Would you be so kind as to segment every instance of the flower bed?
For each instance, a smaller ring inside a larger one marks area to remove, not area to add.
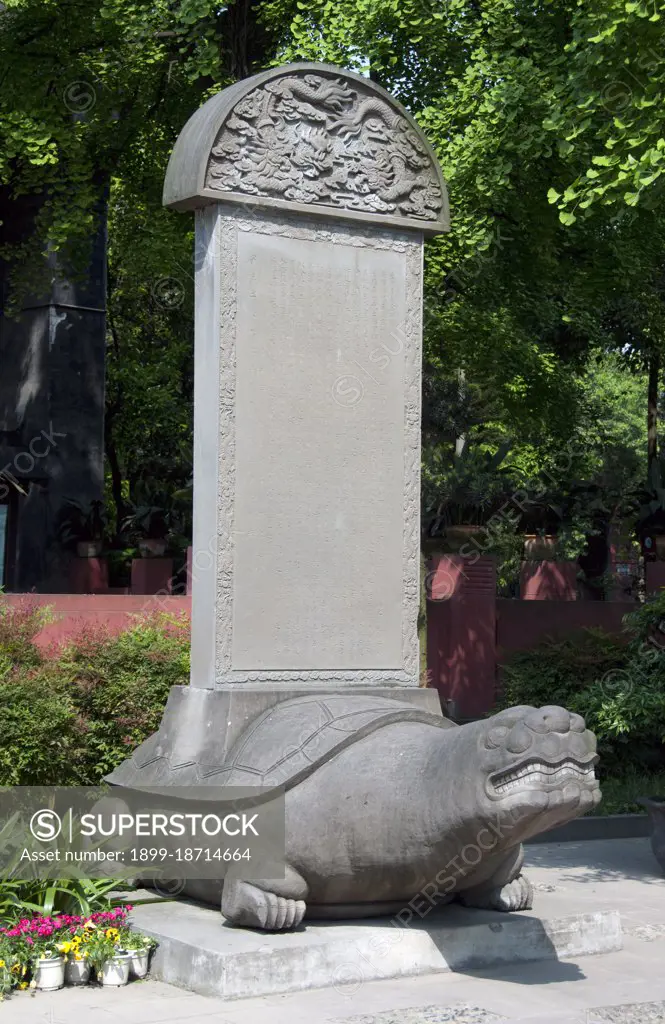
[[[136,975],[143,976],[147,967],[147,956],[156,944],[152,939],[130,929],[128,919],[132,907],[127,905],[107,911],[99,911],[86,916],[62,914],[24,918],[12,925],[0,929],[0,999],[15,989],[40,988],[60,988],[66,979],[71,984],[87,983],[92,974],[103,984],[125,984],[134,963]],[[112,971],[120,963],[123,969],[116,975]],[[44,965],[48,965],[49,973],[44,970]]]

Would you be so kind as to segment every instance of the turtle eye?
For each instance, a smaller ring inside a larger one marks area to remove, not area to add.
[[[505,726],[494,726],[488,733],[486,739],[486,747],[493,749],[503,746],[510,729]]]

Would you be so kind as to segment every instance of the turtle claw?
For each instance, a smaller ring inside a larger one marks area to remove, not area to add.
[[[273,892],[263,890],[248,882],[237,880],[225,883],[224,887],[221,910],[225,919],[233,925],[258,928],[268,931],[280,931],[295,928],[301,923],[306,911],[306,901],[279,896]]]
[[[511,882],[493,891],[490,905],[492,909],[506,912],[527,910],[533,907],[533,888],[526,876],[520,875]]]
[[[470,890],[459,894],[460,900],[465,906],[507,912],[521,911],[531,909],[533,904],[533,887],[527,878],[520,874],[515,879],[503,885],[478,891]]]

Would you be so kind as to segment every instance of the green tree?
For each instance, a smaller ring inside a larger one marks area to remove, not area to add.
[[[12,268],[14,308],[30,288],[38,289],[50,269],[41,257],[49,249],[67,274],[85,274],[91,227],[101,202],[108,207],[109,231],[107,405],[105,431],[109,492],[118,529],[130,499],[143,500],[147,494],[182,488],[191,475],[192,351],[193,347],[192,224],[161,209],[162,182],[172,146],[185,121],[210,94],[261,67],[271,52],[269,32],[258,21],[253,0],[237,0],[221,7],[210,0],[131,2],[124,0],[7,0],[0,15],[0,196],[8,217],[14,216],[19,197],[35,195],[38,214],[30,236],[0,249]]]
[[[296,59],[320,60],[366,73],[400,98],[417,117],[438,151],[449,184],[454,230],[426,247],[425,444],[451,455],[460,439],[489,452],[510,441],[514,463],[528,477],[561,465],[560,454],[573,438],[581,455],[567,476],[589,475],[590,384],[598,358],[614,384],[632,374],[645,387],[644,369],[650,366],[651,455],[655,446],[655,394],[662,343],[662,277],[664,234],[658,213],[659,179],[643,172],[633,185],[640,202],[626,199],[617,183],[633,153],[658,153],[658,77],[645,72],[618,115],[626,127],[612,126],[603,67],[622,82],[624,45],[632,72],[656,41],[660,20],[630,4],[565,0],[520,4],[512,0],[449,0],[444,9],[439,0],[237,0],[221,8],[207,0],[96,0],[83,7],[73,0],[9,0],[0,19],[0,56],[5,70],[0,101],[0,181],[10,193],[47,192],[35,242],[69,250],[88,234],[94,202],[102,192],[109,196],[109,396],[107,434],[110,490],[121,518],[123,503],[148,482],[179,488],[188,475],[191,422],[191,223],[161,210],[161,186],[170,148],[186,119],[212,92],[264,66]],[[27,250],[13,258],[18,271],[30,264]],[[619,153],[619,164],[598,162],[598,155]],[[618,351],[621,362],[603,362]],[[618,423],[608,421],[608,439]]]

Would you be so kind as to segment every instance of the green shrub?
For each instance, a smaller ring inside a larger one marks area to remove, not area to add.
[[[501,665],[502,692],[499,704],[500,708],[523,704],[538,706],[553,704],[568,707],[581,691],[609,672],[624,668],[627,658],[626,642],[599,629],[587,629],[561,640],[548,639],[531,650],[517,652]]]
[[[654,627],[665,615],[665,597],[657,597],[626,618],[635,631],[626,653],[626,660],[622,667],[599,678],[582,692],[572,707],[585,717],[588,725],[597,735],[603,770],[617,776],[648,771],[661,772],[665,767],[665,651],[653,645]],[[662,639],[665,646],[665,634]]]
[[[83,738],[83,729],[70,693],[69,680],[56,666],[45,664],[34,666],[16,665],[3,675],[0,688],[0,785],[43,785],[70,784],[74,782]]]
[[[171,686],[187,684],[189,676],[189,624],[186,619],[163,615],[137,621],[135,626],[116,636],[101,628],[86,628],[54,657],[44,657],[33,642],[43,623],[43,617],[28,605],[17,609],[0,600],[0,785],[96,785],[158,727]]]
[[[121,762],[148,736],[158,728],[170,689],[175,685],[186,685],[189,680],[189,622],[163,615],[151,620],[145,620],[119,635],[111,636],[98,630],[86,630],[63,653],[60,663],[64,674],[70,676],[72,699],[85,725],[87,734],[84,752],[79,764],[81,784],[95,784]]]
[[[34,641],[37,635],[51,618],[48,607],[39,606],[27,599],[16,602],[3,601],[0,597],[0,680],[7,676],[11,670],[18,666],[29,667],[39,665],[43,659]]]
[[[644,808],[638,801],[643,797],[653,796],[665,798],[665,774],[639,773],[632,771],[618,777],[611,776],[602,778],[602,801],[591,813],[596,816],[601,816],[613,814],[636,813],[644,814]]]
[[[4,878],[0,880],[0,923],[6,925],[35,914],[50,916],[56,913],[84,915],[107,910],[124,899],[117,895],[124,885],[116,879],[101,879],[75,878],[55,880],[47,879],[35,879],[21,880]]]
[[[661,773],[665,768],[665,592],[648,602],[626,617],[627,643],[595,630],[558,642],[548,641],[532,651],[515,654],[503,667],[505,684],[501,702],[502,707],[518,704],[559,704],[582,715],[597,737],[600,757],[599,774],[619,779],[646,773]]]

